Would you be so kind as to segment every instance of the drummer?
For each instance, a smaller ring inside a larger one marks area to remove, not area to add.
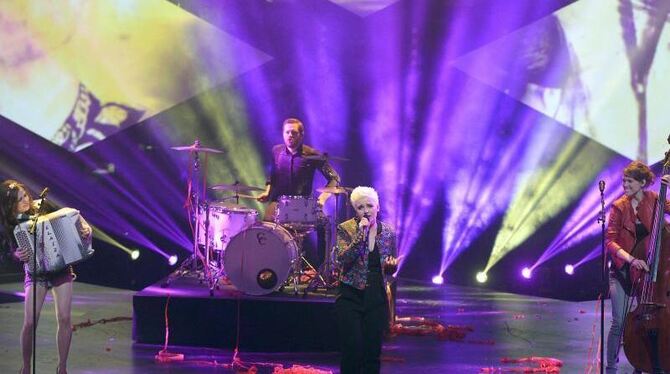
[[[295,118],[288,118],[283,123],[282,129],[284,144],[275,145],[272,150],[273,162],[270,175],[266,182],[266,190],[256,198],[262,202],[270,202],[266,210],[264,220],[273,221],[276,214],[278,198],[283,195],[311,197],[314,174],[318,169],[327,181],[327,187],[339,186],[340,178],[338,174],[332,167],[322,152],[303,144],[304,136],[304,126],[300,120]],[[320,212],[317,224],[318,246],[319,256],[326,253],[325,249],[330,240],[330,228],[327,217]],[[319,196],[317,201],[319,206],[323,206],[331,194],[323,191]]]

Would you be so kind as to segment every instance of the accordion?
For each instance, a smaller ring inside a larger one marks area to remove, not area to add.
[[[33,241],[34,234],[29,231],[32,221],[22,222],[15,227],[14,234],[19,248],[30,252],[30,259],[27,263],[28,272],[32,275],[41,275],[58,272],[73,264],[83,261],[92,256],[94,252],[90,242],[87,242],[80,237],[80,211],[70,208],[63,208],[53,212],[39,217],[36,226],[37,247]],[[33,256],[37,257],[35,269],[34,267],[35,261]]]

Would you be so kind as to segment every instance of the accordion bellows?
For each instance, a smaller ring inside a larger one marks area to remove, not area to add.
[[[80,237],[80,211],[70,208],[63,208],[53,212],[39,217],[36,225],[37,241],[37,251],[33,241],[33,234],[29,232],[32,221],[22,222],[15,227],[14,234],[19,248],[28,250],[31,257],[27,264],[28,272],[32,275],[42,275],[50,273],[55,273],[64,269],[68,266],[85,260],[92,256],[94,252],[91,242]],[[34,257],[37,252],[36,270],[34,266]]]

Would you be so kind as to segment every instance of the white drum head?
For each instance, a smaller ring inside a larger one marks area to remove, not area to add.
[[[251,295],[262,295],[271,293],[281,287],[288,277],[292,264],[297,256],[297,247],[288,231],[276,224],[264,222],[250,227],[236,235],[231,239],[224,254],[224,268],[231,283],[239,290]]]

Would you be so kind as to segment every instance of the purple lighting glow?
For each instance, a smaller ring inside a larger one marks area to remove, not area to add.
[[[86,62],[64,58],[80,50],[78,42],[61,51],[59,38],[43,32],[69,23],[39,26],[32,38],[45,38],[61,64],[104,103],[118,96],[142,112],[141,119],[99,136],[95,132],[121,120],[120,111],[86,112],[97,140],[75,154],[0,113],[0,176],[24,181],[34,193],[48,185],[55,204],[77,208],[96,230],[97,256],[83,269],[81,281],[98,276],[97,264],[119,267],[101,275],[128,288],[162,279],[168,271],[180,276],[192,259],[197,260],[206,237],[193,234],[196,215],[201,229],[212,216],[192,212],[219,202],[230,219],[216,222],[216,231],[237,223],[237,204],[258,211],[260,219],[270,203],[257,200],[271,172],[272,146],[282,143],[282,122],[292,116],[304,122],[304,144],[327,153],[343,187],[372,186],[380,193],[380,220],[395,228],[399,277],[435,284],[487,283],[503,288],[523,283],[526,289],[544,293],[544,287],[534,287],[548,270],[576,283],[590,275],[581,265],[599,258],[599,180],[606,181],[605,204],[607,208],[620,194],[621,172],[643,132],[650,142],[638,153],[654,161],[654,149],[667,135],[662,124],[664,81],[656,76],[638,76],[650,88],[646,101],[635,104],[634,78],[637,61],[621,52],[615,75],[600,57],[601,30],[592,24],[592,33],[581,34],[581,8],[596,0],[553,0],[537,2],[372,0],[258,1],[190,1],[161,4],[198,28],[175,28],[171,39],[156,39],[138,23],[134,34],[119,39],[116,30],[92,30],[105,38],[91,38],[75,26],[81,45],[104,46],[108,34],[118,50],[127,43],[128,58],[149,63],[136,73],[105,61],[106,48],[91,49]],[[329,250],[323,251],[321,211],[308,225],[317,227],[306,235],[288,230],[309,262],[329,259]],[[343,188],[322,207],[333,228],[354,215]],[[626,51],[623,14],[610,3],[606,29],[617,52]],[[653,62],[654,75],[670,62],[668,50],[639,47],[640,62]],[[20,105],[22,115],[31,116],[33,108],[51,108],[14,96],[30,87],[18,85],[5,95]],[[231,191],[209,187],[237,182],[254,187],[236,199]],[[138,18],[134,7],[103,5],[119,8],[124,24]],[[636,121],[624,121],[623,113],[642,122],[644,112],[650,127],[634,132]],[[326,183],[318,170],[311,185],[312,196]],[[195,151],[185,147],[195,142],[222,152]],[[92,28],[113,26],[117,23],[81,20]],[[98,74],[97,66],[114,71],[115,80]],[[669,34],[665,28],[658,46],[666,46]],[[68,99],[62,115],[69,114],[73,103]],[[629,27],[646,25],[636,17]],[[222,269],[219,255],[210,265]],[[0,5],[0,27],[7,11]],[[608,96],[625,97],[624,101],[607,101]],[[286,243],[272,250],[287,252]],[[163,40],[189,43],[153,43]],[[563,283],[548,288],[565,289]]]
[[[451,210],[443,226],[443,253],[441,271],[446,271],[453,262],[490,223],[504,211],[512,197],[515,181],[508,176],[518,167],[518,155],[522,153],[535,126],[534,121],[526,120],[520,122],[508,137],[499,135],[510,132],[503,123],[495,132],[489,127],[472,127],[471,131],[478,134],[468,147],[474,151],[465,154],[459,159],[461,168],[458,173],[452,176],[455,183],[451,183],[445,190],[446,199]],[[468,116],[460,120],[464,122],[476,122],[475,117],[482,114],[478,108],[471,108]],[[485,93],[480,90],[471,97],[486,97]],[[462,109],[470,107],[464,103]],[[493,107],[489,115],[496,111]],[[466,183],[460,183],[456,181],[469,181]]]
[[[577,262],[573,264],[573,265],[575,269],[582,265],[583,264],[597,258],[600,258],[602,253],[602,249],[601,245],[599,245],[595,247],[590,251],[582,258]]]
[[[590,190],[584,194],[573,213],[563,226],[561,230],[533,266],[536,267],[546,262],[557,255],[577,245],[581,242],[589,238],[599,235],[600,231],[600,226],[596,221],[600,208],[600,196],[597,188],[598,180],[603,180],[606,182],[605,199],[606,206],[608,206],[608,202],[614,201],[620,194],[619,186],[621,175],[621,171],[629,161],[615,158],[607,167],[590,185]],[[583,260],[574,264],[575,267],[580,266]]]

